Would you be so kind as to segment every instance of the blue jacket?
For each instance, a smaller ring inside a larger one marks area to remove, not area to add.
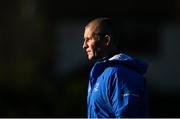
[[[145,80],[143,76],[147,69],[147,64],[143,62],[131,57],[124,54],[118,54],[109,59],[104,60],[100,60],[95,63],[90,73],[90,78],[88,88],[88,95],[87,99],[88,107],[88,118],[106,118],[111,117],[109,118],[131,117],[147,117],[147,104],[148,104],[147,100],[146,91]]]

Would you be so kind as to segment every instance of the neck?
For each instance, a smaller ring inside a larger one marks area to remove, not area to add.
[[[114,50],[107,52],[104,54],[99,58],[97,59],[103,59],[101,60],[108,59],[119,53],[117,50],[112,51]]]

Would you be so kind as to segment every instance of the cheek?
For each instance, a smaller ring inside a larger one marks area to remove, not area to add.
[[[93,51],[97,48],[93,45],[92,44],[91,48]]]
[[[90,42],[89,44],[89,48],[92,50],[94,50],[96,46],[94,42]]]
[[[94,52],[98,53],[101,49],[101,47],[97,44],[93,44],[95,45],[91,45],[93,46],[91,47]]]
[[[99,45],[96,41],[91,41],[93,42],[89,42],[89,48],[93,54],[97,54],[100,50],[101,49]]]

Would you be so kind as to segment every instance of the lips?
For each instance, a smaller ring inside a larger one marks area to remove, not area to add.
[[[87,52],[87,55],[90,55],[90,52]]]
[[[91,53],[91,51],[86,51],[87,55],[89,56],[93,55]]]
[[[86,52],[89,53],[91,52],[87,50]]]

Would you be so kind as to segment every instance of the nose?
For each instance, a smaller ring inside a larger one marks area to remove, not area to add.
[[[84,50],[85,49],[87,48],[87,44],[86,41],[84,41],[83,46]]]

